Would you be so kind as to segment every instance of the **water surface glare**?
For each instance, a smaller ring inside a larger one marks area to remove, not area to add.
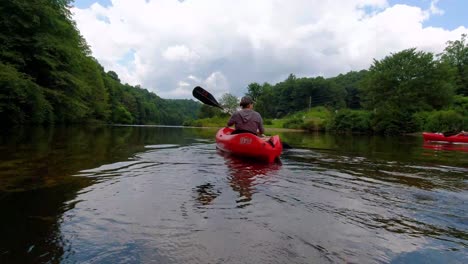
[[[51,131],[24,131],[22,137],[11,139],[11,135],[4,135],[1,147],[10,153],[0,155],[0,205],[2,209],[0,255],[0,263],[468,263],[468,152],[424,148],[420,137],[385,138],[350,136],[348,143],[329,135],[282,132],[281,137],[295,148],[284,152],[279,163],[267,164],[236,158],[216,150],[213,137],[215,130],[166,127],[100,127],[56,129]],[[24,139],[34,137],[34,142]]]

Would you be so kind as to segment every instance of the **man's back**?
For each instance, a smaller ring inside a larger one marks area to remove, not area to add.
[[[257,133],[262,134],[264,133],[263,122],[261,117],[259,113],[251,109],[243,109],[233,114],[227,124],[229,126],[235,125],[235,130],[243,130],[251,132],[257,134]]]

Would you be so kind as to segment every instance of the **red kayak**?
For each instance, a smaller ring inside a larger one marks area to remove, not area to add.
[[[437,141],[442,142],[461,143],[468,143],[468,133],[466,132],[462,132],[455,135],[449,136],[444,136],[443,133],[435,133],[423,132],[423,137],[425,141]]]
[[[280,156],[283,148],[280,139],[278,135],[262,138],[250,133],[244,133],[231,135],[234,129],[226,127],[219,130],[216,135],[216,140],[217,146],[220,150],[234,154],[234,155],[248,157],[272,162]]]

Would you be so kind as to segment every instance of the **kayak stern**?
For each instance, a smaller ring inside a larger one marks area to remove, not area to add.
[[[248,157],[267,161],[271,163],[275,161],[275,159],[279,157],[283,148],[280,139],[278,135],[262,138],[250,133],[244,133],[231,135],[234,129],[227,127],[219,129],[216,135],[217,148],[223,151],[231,153],[238,156]]]

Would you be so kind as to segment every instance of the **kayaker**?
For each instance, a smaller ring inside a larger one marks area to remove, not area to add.
[[[249,96],[245,96],[241,98],[240,105],[242,109],[233,114],[227,124],[228,127],[235,125],[235,131],[232,132],[232,134],[247,133],[252,133],[259,136],[264,137],[264,132],[263,121],[261,115],[257,112],[253,110],[253,100]]]

